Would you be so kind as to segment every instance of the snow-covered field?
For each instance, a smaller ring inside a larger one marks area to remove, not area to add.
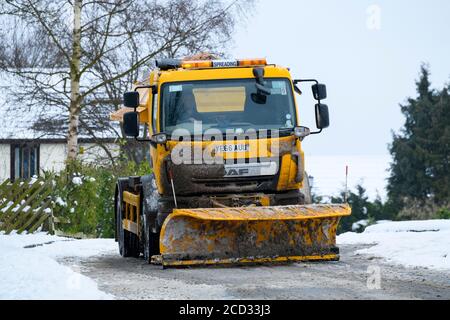
[[[414,221],[386,222],[367,227],[363,233],[354,233],[350,232],[339,235],[337,238],[338,245],[343,244],[371,244],[374,246],[356,251],[357,254],[369,255],[384,258],[389,262],[399,264],[410,267],[424,267],[439,270],[450,270],[450,220],[429,220],[425,221]]]
[[[354,191],[356,184],[361,183],[367,190],[367,194],[372,201],[378,194],[384,199],[385,193],[386,180],[388,176],[389,163],[392,158],[388,155],[351,155],[341,156],[337,155],[325,156],[310,155],[306,154],[305,166],[308,174],[314,177],[313,186],[314,192],[320,195],[327,196],[338,195],[340,191],[344,189],[345,183],[345,169],[348,164],[349,169],[348,180],[348,188]]]
[[[59,264],[56,259],[66,257],[87,257],[118,250],[116,243],[110,239],[73,240],[61,237],[47,235],[43,233],[28,235],[0,235],[0,299],[113,299],[114,297],[98,290],[97,285],[94,281],[76,272],[77,266],[71,268]]]

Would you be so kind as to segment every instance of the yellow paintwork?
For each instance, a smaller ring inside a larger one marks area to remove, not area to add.
[[[163,71],[155,70],[151,73],[148,79],[143,82],[137,82],[134,86],[151,85],[157,85],[158,94],[161,90],[161,86],[167,83],[201,80],[222,79],[235,79],[254,78],[252,67],[238,67],[234,68],[184,69],[181,68],[176,70]],[[304,161],[300,141],[292,136],[288,137],[267,139],[251,139],[247,141],[250,146],[249,152],[224,153],[223,155],[218,154],[214,156],[221,156],[225,159],[260,158],[268,158],[273,154],[270,152],[271,144],[280,143],[284,140],[296,141],[296,152],[301,155],[301,161]],[[158,100],[153,103],[153,96],[150,92],[150,89],[138,89],[141,98],[140,105],[138,109],[140,122],[148,125],[150,135],[160,132],[160,111],[158,107],[160,103],[160,94],[156,95]],[[151,148],[150,152],[153,164],[153,171],[155,175],[157,187],[160,194],[167,193],[164,189],[162,180],[166,172],[161,172],[161,164],[179,142],[169,141],[166,147],[160,145]],[[295,181],[297,165],[290,156],[284,156],[280,166],[280,177],[277,188],[278,191],[300,189],[303,183]],[[290,73],[287,68],[271,65],[264,67],[265,71],[264,78],[285,78],[291,81]],[[232,144],[243,143],[240,141],[229,141],[215,142],[201,141],[199,142],[183,142],[193,146],[193,150],[201,150],[203,153],[207,147],[212,151],[217,144]],[[299,113],[294,94],[294,99],[297,122],[299,126]],[[124,113],[119,113],[110,116],[116,120],[120,120]],[[154,111],[156,111],[156,129],[152,125],[152,119]],[[158,109],[153,110],[154,106]],[[294,92],[292,84],[292,92]]]
[[[225,68],[217,69],[213,68],[209,69],[191,70],[181,69],[162,72],[157,76],[158,82],[158,92],[160,92],[161,87],[164,83],[171,82],[197,81],[219,79],[254,79],[253,68],[244,67],[242,68]],[[286,68],[275,66],[266,66],[264,78],[284,78],[291,80],[290,72]],[[159,123],[160,115],[158,110],[157,125],[156,132],[160,131]],[[150,76],[150,80],[155,77],[154,70]],[[158,106],[160,103],[160,95],[158,95]],[[296,108],[297,119],[298,121],[298,108]],[[292,92],[294,92],[292,83]],[[150,84],[154,84],[151,81]]]
[[[334,250],[337,226],[340,218],[350,214],[350,207],[346,205],[316,205],[270,206],[270,198],[266,196],[260,199],[261,207],[190,209],[175,209],[166,219],[160,232],[160,248],[161,256],[155,257],[155,261],[167,266],[278,262],[314,260],[336,260],[339,256]],[[273,150],[278,147],[283,154],[280,164],[277,191],[294,190],[302,187],[302,181],[298,181],[298,171],[305,167],[301,141],[293,136],[277,138],[262,139],[250,138],[244,142],[250,146],[247,151],[220,153],[216,146],[226,144],[242,144],[244,140],[232,141],[169,141],[164,145],[159,145],[150,148],[156,185],[160,194],[169,194],[171,190],[164,190],[163,181],[166,177],[166,172],[162,172],[163,162],[175,148],[189,147],[193,152],[195,164],[196,155],[210,154],[219,159],[252,159],[278,157],[278,153]],[[254,79],[253,67],[236,67],[238,68],[181,69],[165,71],[154,70],[146,81],[134,85],[156,85],[158,93],[154,102],[150,89],[139,89],[141,98],[139,110],[139,122],[147,124],[150,135],[160,132],[160,94],[165,83],[221,79]],[[126,218],[123,222],[124,227],[139,231],[140,196],[124,191],[124,201],[126,205]],[[291,91],[295,93],[288,68],[270,65],[264,67],[264,78],[286,78],[291,84]],[[224,107],[213,103],[213,112],[225,108],[235,110],[244,103],[237,98]],[[203,113],[210,103],[205,97],[206,92],[197,92],[196,101]],[[297,125],[300,125],[299,109],[294,95]],[[186,255],[178,260],[177,255]],[[298,169],[298,156],[301,162]]]
[[[269,206],[270,204],[270,198],[267,196],[262,196],[259,201],[260,201],[260,204],[265,207],[265,206]]]
[[[122,222],[123,229],[135,234],[139,235],[139,227],[137,223],[127,219],[123,219]]]
[[[123,222],[124,229],[136,234],[139,235],[140,229],[140,212],[141,208],[140,199],[140,194],[134,194],[125,190],[123,193],[123,201],[125,205],[125,216]]]
[[[139,207],[140,205],[140,197],[138,194],[134,194],[130,192],[126,191],[124,191],[123,194],[123,198],[124,202],[125,202],[132,205],[136,207]]]
[[[307,220],[311,218],[325,218],[340,217],[350,215],[351,210],[348,204],[335,204],[331,205],[325,204],[319,205],[301,205],[279,206],[257,207],[241,207],[219,208],[180,209],[174,209],[170,217],[173,219],[179,216],[184,216],[202,220],[215,221],[234,221],[239,220],[252,221],[275,220]],[[161,234],[163,234],[166,225],[171,222],[168,218],[162,227]]]
[[[339,259],[339,254],[329,254],[327,255],[297,256],[275,257],[250,258],[226,259],[216,259],[194,260],[164,260],[162,256],[156,256],[152,257],[152,263],[161,265],[165,267],[181,267],[186,266],[219,265],[244,264],[255,264],[278,263],[300,262],[303,261],[335,261]]]
[[[326,257],[335,258],[337,253],[332,251],[335,246],[336,230],[340,218],[350,214],[350,207],[345,204],[335,204],[333,205],[305,205],[227,208],[183,209],[177,209],[166,219],[161,230],[160,239],[160,251],[163,264],[172,265],[181,265],[219,263],[245,263],[270,261],[274,262],[298,260],[306,260],[319,259]]]
[[[216,146],[227,144],[235,145],[243,143],[243,140],[231,141],[182,141],[184,142],[169,141],[166,147],[159,145],[155,148],[150,149],[154,165],[153,169],[159,193],[164,193],[162,180],[165,174],[160,169],[165,158],[169,155],[176,146],[183,147],[190,147],[193,155],[197,154],[202,155],[206,153],[211,154]],[[300,148],[300,142],[294,136],[266,139],[255,139],[244,142],[249,145],[249,151],[242,151],[223,153],[219,152],[215,154],[215,158],[220,158],[224,160],[235,159],[251,159],[276,157],[277,155],[274,149],[282,144],[295,144],[297,152],[300,152],[301,157],[301,161],[304,161],[303,153]],[[282,159],[280,166],[280,175],[277,191],[300,189],[303,183],[295,181],[297,170],[297,163],[292,158],[290,154],[286,154]]]

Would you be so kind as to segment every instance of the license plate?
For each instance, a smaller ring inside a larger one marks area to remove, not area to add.
[[[216,153],[220,153],[239,152],[245,152],[249,151],[249,145],[247,144],[226,144],[224,145],[219,145],[215,147],[215,148]]]

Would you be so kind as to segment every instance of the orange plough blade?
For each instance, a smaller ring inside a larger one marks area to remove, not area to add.
[[[317,205],[304,205],[226,208],[176,209],[169,216],[162,227],[160,238],[160,248],[161,256],[153,256],[153,262],[161,264],[166,267],[175,266],[260,263],[325,260],[339,260],[339,251],[336,245],[336,230],[341,217],[350,215],[351,209],[347,204],[335,204],[329,205],[319,204]]]

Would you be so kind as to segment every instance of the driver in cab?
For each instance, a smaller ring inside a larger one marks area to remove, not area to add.
[[[193,91],[183,91],[177,106],[178,113],[177,118],[177,124],[189,122],[199,121],[198,116],[196,109],[196,103],[195,98],[192,92]]]

